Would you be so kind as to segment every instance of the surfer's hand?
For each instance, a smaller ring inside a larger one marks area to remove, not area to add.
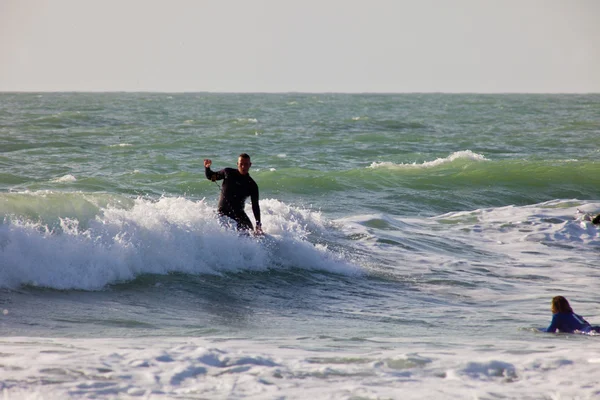
[[[204,159],[204,166],[205,168],[209,168],[211,166],[212,162],[210,159]]]

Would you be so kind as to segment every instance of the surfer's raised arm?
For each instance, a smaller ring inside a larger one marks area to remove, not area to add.
[[[207,179],[212,181],[221,180],[225,178],[225,175],[224,170],[216,172],[212,171],[210,168],[212,162],[209,158],[204,160],[205,174]]]

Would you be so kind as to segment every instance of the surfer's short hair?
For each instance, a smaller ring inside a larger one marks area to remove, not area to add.
[[[249,159],[250,159],[250,156],[246,153],[241,153],[238,157],[238,158]]]
[[[568,301],[565,297],[561,296],[554,296],[551,303],[552,311],[554,313],[573,313],[573,311]]]

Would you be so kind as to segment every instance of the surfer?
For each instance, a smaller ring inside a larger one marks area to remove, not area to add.
[[[576,331],[587,333],[594,331],[600,334],[600,326],[593,326],[582,317],[574,313],[567,299],[562,296],[556,296],[552,299],[551,308],[553,315],[551,323],[544,331],[549,332],[573,333]]]
[[[246,198],[250,197],[251,199],[253,214],[256,221],[256,228],[255,233],[262,234],[261,216],[259,204],[259,192],[258,187],[254,180],[249,176],[249,170],[252,164],[249,154],[243,153],[238,156],[237,169],[231,168],[225,168],[219,171],[215,172],[210,169],[212,162],[210,159],[204,159],[205,174],[208,179],[214,182],[218,180],[223,180],[218,206],[218,211],[219,215],[228,217],[234,220],[237,224],[237,229],[241,231],[246,231],[253,230],[253,226],[248,216],[244,210]]]

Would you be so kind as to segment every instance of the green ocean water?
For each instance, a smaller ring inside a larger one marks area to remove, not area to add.
[[[549,300],[558,293],[567,296],[575,310],[594,324],[600,324],[598,280],[599,229],[589,220],[600,211],[600,95],[356,94],[74,93],[0,93],[0,387],[7,398],[396,398],[592,398],[600,392],[597,336],[540,333],[550,320]],[[259,185],[264,238],[240,236],[215,214],[220,187],[204,177],[203,158],[213,159],[213,170],[233,166],[242,151],[252,155],[251,175]]]
[[[202,158],[212,158],[216,168],[234,165],[238,154],[245,151],[253,156],[253,176],[260,182],[261,198],[276,198],[294,204],[310,204],[329,213],[360,212],[372,207],[395,215],[430,214],[512,204],[522,205],[560,198],[597,199],[600,180],[600,97],[596,95],[487,95],[415,94],[392,95],[300,94],[168,94],[69,93],[0,94],[1,192],[53,190],[61,192],[103,192],[134,196],[186,196],[190,198],[216,197],[215,188],[204,181]]]

